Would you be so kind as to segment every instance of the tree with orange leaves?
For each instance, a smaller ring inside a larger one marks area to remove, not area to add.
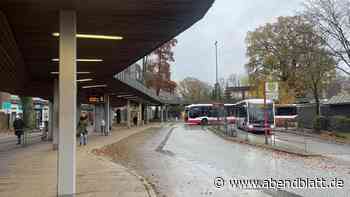
[[[171,80],[170,63],[175,61],[174,54],[172,50],[177,44],[177,39],[172,39],[158,48],[150,55],[152,57],[145,59],[150,59],[150,61],[145,63],[146,71],[147,73],[145,78],[146,86],[149,88],[154,88],[159,96],[160,90],[172,93],[176,87],[176,82],[172,81]]]

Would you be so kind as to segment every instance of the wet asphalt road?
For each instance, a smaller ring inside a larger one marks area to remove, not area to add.
[[[336,196],[343,197],[350,196],[350,163],[342,160],[336,160],[332,158],[304,158],[292,155],[254,147],[248,145],[236,143],[222,139],[211,132],[200,127],[187,127],[180,123],[175,125],[162,128],[163,129],[152,129],[137,134],[123,140],[112,147],[116,154],[116,161],[133,169],[146,178],[154,187],[160,197],[178,197],[209,196],[220,197],[243,196],[252,197],[279,196],[284,197],[307,196],[330,197]],[[253,190],[233,189],[230,185],[228,180],[231,178],[240,179],[284,179],[307,178],[316,178],[337,178],[345,181],[345,185],[343,188],[335,189],[296,189],[288,188],[281,191],[269,190]],[[225,181],[225,185],[219,189],[214,186],[214,179],[221,176]]]

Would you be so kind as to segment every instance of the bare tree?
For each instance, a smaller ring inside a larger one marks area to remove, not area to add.
[[[311,91],[315,101],[316,105],[316,111],[317,115],[320,115],[320,98],[322,93],[335,77],[335,62],[332,56],[325,50],[316,47],[305,52],[302,59],[304,64],[301,69],[306,73],[300,80],[305,84],[305,88]]]
[[[307,0],[304,5],[305,9],[304,13],[305,17],[316,29],[319,33],[334,57],[340,63],[336,68],[342,71],[348,75],[350,75],[350,0]]]

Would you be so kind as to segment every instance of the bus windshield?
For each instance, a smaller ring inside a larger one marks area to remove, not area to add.
[[[276,112],[274,113],[278,116],[292,116],[297,115],[297,107],[295,106],[290,106],[286,107],[282,106],[284,107],[276,107]]]
[[[264,118],[264,104],[249,103],[248,107],[249,121],[252,124],[263,124],[265,119]],[[273,124],[274,123],[273,108],[273,104],[267,104],[267,114],[268,120],[267,120],[269,124]]]

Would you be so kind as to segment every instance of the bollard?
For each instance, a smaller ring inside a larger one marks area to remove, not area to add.
[[[23,147],[27,145],[28,141],[27,143],[28,137],[28,133],[25,129],[22,136],[22,145]]]
[[[247,135],[249,135],[247,131],[245,131],[246,135],[246,139],[247,143],[249,140],[249,136]]]

